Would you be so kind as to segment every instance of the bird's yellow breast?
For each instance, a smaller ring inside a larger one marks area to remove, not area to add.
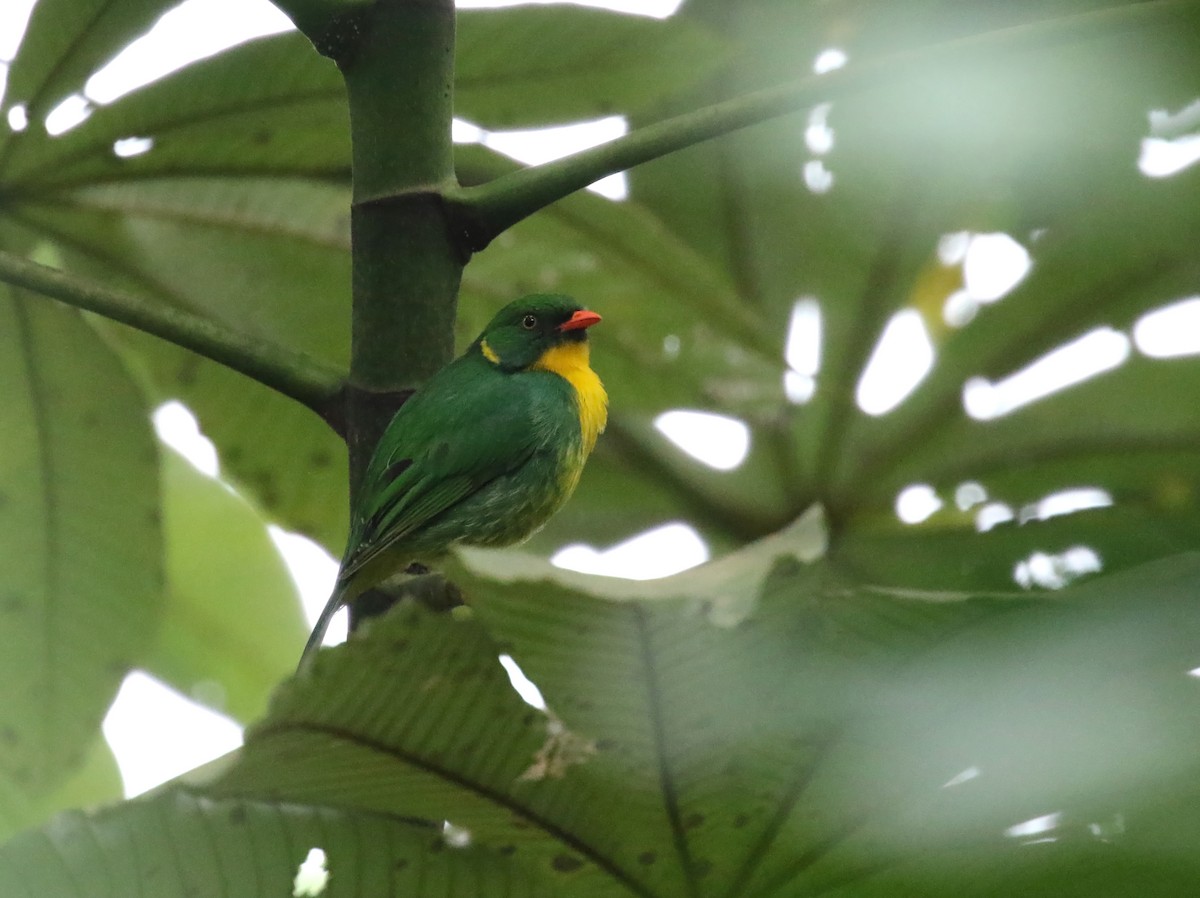
[[[575,390],[585,456],[591,452],[598,436],[604,430],[607,420],[607,394],[598,376],[590,367],[590,356],[589,345],[585,342],[571,342],[557,345],[547,350],[533,365],[533,369],[553,372],[567,380]]]

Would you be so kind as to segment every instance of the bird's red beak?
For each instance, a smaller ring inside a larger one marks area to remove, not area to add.
[[[565,332],[586,329],[598,323],[602,320],[600,315],[592,311],[586,310],[578,310],[573,314],[571,318],[558,327],[558,331]]]

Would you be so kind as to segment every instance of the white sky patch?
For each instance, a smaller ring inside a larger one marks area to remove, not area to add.
[[[996,301],[1007,295],[1027,276],[1032,267],[1032,259],[1027,249],[1008,234],[998,232],[973,234],[965,231],[945,234],[939,241],[937,251],[940,261],[947,266],[962,265],[964,287],[952,293],[944,302],[943,319],[951,327],[961,327],[972,321],[982,306]]]
[[[554,555],[550,562],[559,567],[584,573],[638,580],[655,579],[672,575],[703,563],[709,559],[708,548],[697,532],[689,525],[679,522],[673,522],[645,532],[602,551],[580,544],[566,546]]]
[[[663,19],[675,13],[683,0],[572,0],[574,5],[606,9],[627,14]],[[522,5],[555,5],[563,0],[456,0],[456,6],[460,9],[499,8]]]
[[[848,61],[848,55],[841,48],[831,47],[821,51],[814,60],[813,67],[814,74],[823,74],[843,67]]]
[[[1197,667],[1188,671],[1188,676],[1196,678],[1200,678],[1200,667]]]
[[[982,484],[974,481],[965,481],[956,487],[954,500],[957,507],[960,511],[966,511],[973,507],[986,501],[988,497],[986,489]]]
[[[1003,831],[1006,836],[1015,838],[1040,834],[1057,828],[1062,820],[1062,812],[1056,812],[1027,820],[1009,827]]]
[[[200,431],[198,421],[190,409],[177,400],[171,400],[159,406],[151,416],[157,433],[162,442],[176,450],[201,472],[211,477],[217,477],[219,473],[219,462],[215,445]]]
[[[821,159],[813,159],[805,163],[802,170],[803,179],[807,188],[815,194],[824,194],[829,192],[834,184],[834,176]]]
[[[972,235],[962,262],[965,288],[972,297],[981,302],[992,302],[1005,296],[1025,278],[1032,266],[1032,260],[1026,248],[1006,233],[983,233]]]
[[[1174,113],[1164,109],[1151,110],[1148,114],[1149,134],[1141,140],[1138,167],[1144,175],[1154,178],[1165,178],[1181,172],[1200,160],[1200,100],[1196,100]]]
[[[44,123],[45,131],[52,136],[58,136],[79,125],[89,117],[93,108],[91,103],[83,96],[76,93],[66,97],[47,113]]]
[[[1021,509],[1018,519],[1020,523],[1036,520],[1044,520],[1085,510],[1109,507],[1113,505],[1113,498],[1107,491],[1097,487],[1080,487],[1057,491],[1046,496],[1037,502],[1028,504]]]
[[[31,13],[36,0],[5,0],[0,5],[0,60],[11,61],[16,55],[20,41],[24,34]]]
[[[679,448],[692,457],[717,470],[733,470],[742,464],[748,454],[750,445],[750,431],[747,425],[738,419],[716,413],[678,409],[660,413],[654,420],[654,427]]]
[[[972,233],[965,231],[946,233],[939,239],[937,247],[937,254],[940,262],[944,265],[949,266],[960,265],[964,260],[971,241]]]
[[[815,105],[809,112],[805,135],[805,141],[809,150],[816,155],[822,155],[832,150],[835,140],[834,130],[828,123],[828,115],[832,108],[832,103],[827,102]]]
[[[286,530],[275,525],[269,525],[267,530],[288,567],[298,589],[305,614],[310,626],[314,625],[320,613],[331,594],[336,581],[339,564],[324,548],[306,536]],[[345,641],[347,633],[347,617],[344,608],[331,624],[322,645],[334,645]]]
[[[1143,138],[1137,167],[1143,174],[1152,178],[1166,178],[1183,171],[1200,160],[1200,133],[1169,140],[1158,138]]]
[[[325,892],[330,875],[327,865],[327,858],[324,850],[318,847],[313,847],[309,851],[305,859],[299,866],[293,885],[293,898],[317,898]]]
[[[789,402],[797,405],[806,403],[812,399],[816,391],[816,380],[812,376],[801,374],[788,368],[783,375],[783,387],[785,395]]]
[[[1134,343],[1140,352],[1154,358],[1167,358],[1200,354],[1200,297],[1191,297],[1158,308],[1142,315],[1135,324],[1132,331]]]
[[[941,786],[944,788],[948,788],[963,784],[980,776],[981,770],[976,766],[970,766],[954,776]]]
[[[1015,521],[1015,513],[1009,505],[999,502],[993,502],[983,505],[976,514],[975,525],[978,532],[987,532],[1000,524]]]
[[[897,516],[904,524],[919,524],[926,520],[936,512],[943,507],[943,502],[931,485],[925,484],[913,484],[904,488],[897,496],[895,503],[895,509]]]
[[[800,404],[809,401],[816,392],[816,376],[820,369],[821,355],[822,323],[819,301],[812,297],[802,297],[795,302],[790,318],[784,353],[788,368],[784,371],[783,382],[785,394],[791,403]]]
[[[103,723],[103,733],[114,753],[124,782],[126,798],[138,795],[242,745],[242,730],[235,722],[194,702],[142,671],[134,671],[126,677]]]
[[[971,378],[963,386],[963,405],[968,415],[977,420],[989,420],[1003,416],[1019,408],[1120,366],[1129,357],[1131,346],[1128,336],[1103,326],[1055,349],[1001,381],[993,383],[983,378]]]
[[[26,107],[22,104],[17,104],[9,109],[6,117],[8,125],[13,132],[20,132],[25,130],[28,125],[28,121]]]
[[[1085,546],[1075,546],[1056,554],[1035,551],[1026,559],[1018,562],[1014,568],[1013,579],[1023,588],[1061,589],[1085,574],[1101,572],[1103,568],[1102,559],[1093,548]]]
[[[914,309],[904,309],[894,314],[887,324],[867,363],[856,389],[856,401],[862,411],[874,416],[882,415],[896,408],[921,382],[931,369],[934,361],[934,349],[920,314]]]
[[[266,0],[186,0],[163,15],[146,34],[132,42],[107,64],[93,74],[85,84],[84,95],[98,104],[107,104],[132,91],[196,61],[257,37],[293,30],[293,24],[281,11]]]
[[[454,118],[452,122],[452,142],[463,144],[482,143],[486,133],[484,129],[464,119]]]
[[[517,663],[510,655],[502,654],[499,658],[499,662],[505,670],[514,689],[527,704],[544,711],[547,707],[545,700],[537,686],[524,673]]]
[[[127,137],[115,141],[113,145],[113,153],[120,158],[130,158],[145,154],[153,148],[154,142],[152,138],[146,137]]]
[[[506,131],[482,131],[482,143],[493,150],[528,165],[539,165],[607,142],[628,133],[628,120],[623,116],[610,116],[606,118],[550,128]],[[623,171],[594,182],[588,189],[614,200],[624,200],[628,194],[627,179]]]

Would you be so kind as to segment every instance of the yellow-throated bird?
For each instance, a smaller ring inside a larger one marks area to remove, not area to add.
[[[301,669],[319,647],[330,620],[339,607],[413,562],[434,559],[456,544],[499,546],[517,543],[536,531],[574,492],[585,462],[607,421],[607,395],[596,373],[590,368],[587,329],[602,319],[562,295],[531,295],[505,306],[462,356],[437,373],[400,408],[384,432],[369,463],[352,516],[348,545],[335,587],[303,651]]]

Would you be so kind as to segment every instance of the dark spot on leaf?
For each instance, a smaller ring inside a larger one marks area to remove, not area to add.
[[[199,358],[189,358],[178,368],[177,379],[178,383],[183,386],[191,386],[196,382],[199,370],[200,361]]]
[[[594,704],[590,700],[584,699],[580,699],[575,702],[575,706],[579,709],[584,711],[588,711],[594,709]]]
[[[595,745],[598,751],[612,751],[618,748],[618,744],[615,740],[607,738],[602,738],[596,741]]]
[[[733,826],[736,828],[744,828],[750,821],[750,816],[744,813],[737,814],[733,821]]]
[[[516,845],[508,844],[499,847],[498,852],[503,856],[512,856],[516,851]]]
[[[241,462],[244,457],[244,452],[239,446],[232,446],[222,450],[222,459],[231,464],[235,464]]]
[[[712,863],[705,859],[699,859],[694,862],[692,866],[693,873],[697,877],[703,877],[710,873],[712,869]]]
[[[402,638],[394,640],[391,644],[392,650],[398,653],[405,651],[408,646],[408,640]]]
[[[686,817],[683,823],[684,829],[693,829],[703,824],[705,820],[704,814],[694,813]]]
[[[261,129],[255,132],[252,139],[255,144],[262,145],[268,144],[271,140],[271,132]]]
[[[6,745],[15,746],[20,743],[20,736],[16,729],[11,726],[5,725],[0,731],[0,737]]]
[[[398,858],[394,865],[394,869],[398,871],[405,869],[409,865],[409,861],[404,858]]]
[[[558,855],[552,859],[552,865],[553,869],[559,872],[566,873],[574,872],[583,866],[583,862],[578,858],[568,855]]]
[[[444,850],[446,846],[446,844],[443,838],[440,837],[429,844],[429,849],[431,853],[438,853]]]
[[[4,599],[0,608],[7,614],[19,614],[25,610],[25,604],[21,596],[17,594],[9,594]]]
[[[246,808],[242,805],[236,805],[229,811],[229,823],[237,825],[241,825],[245,823],[247,819],[247,813]]]
[[[651,850],[647,850],[638,855],[638,861],[643,865],[648,866],[654,864],[657,858],[656,852]]]
[[[97,429],[101,424],[101,418],[94,412],[87,412],[82,416],[81,421],[85,428],[91,430]]]
[[[156,507],[151,509],[150,509],[147,515],[147,519],[150,524],[157,527],[162,524],[162,517],[161,510]]]
[[[530,824],[525,820],[519,817],[514,817],[511,822],[511,826],[515,829],[526,830],[530,828]]]
[[[540,719],[540,717],[532,712],[530,712],[523,715],[522,722],[524,726],[530,726]]]
[[[332,461],[332,456],[327,450],[321,449],[312,453],[310,457],[311,464],[318,469],[328,468]]]

